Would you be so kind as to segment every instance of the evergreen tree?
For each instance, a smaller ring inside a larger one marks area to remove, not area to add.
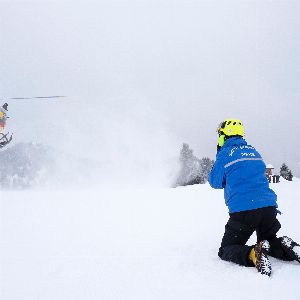
[[[198,164],[197,158],[193,155],[193,150],[191,149],[190,148],[188,144],[184,143],[180,152],[180,163],[181,165],[179,175],[176,182],[175,186],[180,186],[185,185],[194,178],[196,177]]]
[[[280,169],[280,176],[281,176],[285,179],[289,181],[292,181],[293,175],[291,171],[285,163],[283,163]]]
[[[182,186],[196,184],[202,184],[207,182],[209,173],[213,165],[213,161],[206,157],[201,159],[199,159],[193,154],[193,150],[190,148],[188,144],[184,143],[180,152],[180,171],[178,177],[176,181],[175,186]]]
[[[207,157],[205,157],[200,160],[201,174],[201,178],[202,176],[203,183],[206,183],[208,179],[209,174],[213,166],[214,162],[214,161]]]
[[[288,181],[292,181],[293,179],[293,175],[290,169],[288,172],[287,179]]]

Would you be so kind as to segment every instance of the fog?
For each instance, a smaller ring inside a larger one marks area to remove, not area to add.
[[[244,120],[247,141],[261,152],[267,163],[271,163],[278,169],[283,162],[287,163],[296,176],[300,176],[300,156],[298,152],[300,141],[296,136],[299,127],[300,65],[300,4],[296,1],[130,1],[0,1],[0,99],[27,96],[66,95],[64,99],[46,100],[8,101],[10,114],[9,127],[14,133],[14,142],[29,141],[51,144],[64,153],[94,161],[98,171],[91,178],[100,184],[109,185],[122,182],[128,185],[169,185],[176,171],[178,156],[182,142],[187,142],[199,157],[206,156],[214,158],[217,140],[216,127],[219,122],[230,116]],[[80,172],[62,160],[62,164],[71,173]]]

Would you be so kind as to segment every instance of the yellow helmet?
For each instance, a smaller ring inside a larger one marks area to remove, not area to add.
[[[226,119],[226,120],[220,123],[217,129],[219,136],[225,135],[226,136],[236,136],[236,135],[244,137],[245,135],[243,124],[241,120],[235,119]]]

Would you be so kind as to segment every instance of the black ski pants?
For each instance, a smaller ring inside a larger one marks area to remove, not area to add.
[[[280,239],[275,236],[281,227],[280,222],[276,219],[277,211],[276,207],[272,206],[234,213],[229,213],[230,217],[225,227],[225,231],[218,254],[222,260],[230,261],[245,266],[253,266],[253,263],[249,260],[249,256],[252,246],[245,245],[246,243],[255,230],[256,231],[257,237],[257,241],[268,240],[270,244],[270,250],[269,255],[283,260],[292,260],[284,251],[281,246]]]

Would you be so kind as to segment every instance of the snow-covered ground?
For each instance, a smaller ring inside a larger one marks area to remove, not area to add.
[[[227,211],[223,199],[222,191],[212,190],[207,184],[173,189],[97,190],[75,191],[34,191],[0,192],[0,211],[1,215],[0,244],[1,263],[0,268],[0,300],[36,299],[63,300],[69,299],[134,300],[150,300],[234,299],[300,299],[300,265],[294,262],[283,262],[271,258],[273,270],[271,278],[265,278],[253,268],[247,268],[219,260],[217,254],[227,217]],[[281,235],[286,234],[299,241],[300,237],[299,215],[300,207],[300,181],[272,184],[279,197],[279,206],[283,214],[279,218],[282,224]],[[249,243],[256,241],[253,235]]]

